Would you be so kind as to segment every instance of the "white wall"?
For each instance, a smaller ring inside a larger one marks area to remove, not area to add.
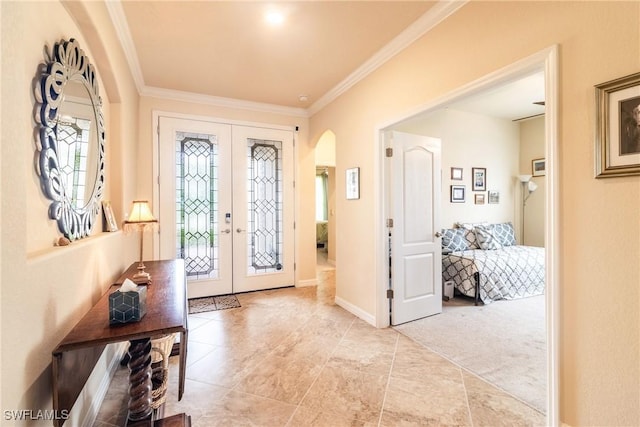
[[[455,222],[511,222],[517,227],[514,208],[516,184],[515,177],[518,173],[519,149],[519,140],[518,125],[509,120],[495,118],[478,114],[448,109],[435,112],[418,120],[413,120],[393,127],[406,132],[439,138],[442,142],[442,193],[441,208],[442,228],[452,228]],[[486,168],[486,177],[487,191],[480,192],[472,191],[472,167]],[[465,185],[466,199],[464,203],[450,203],[450,189],[451,185]],[[488,204],[488,190],[499,191],[500,199],[498,204]],[[463,168],[463,181],[451,179],[451,167]],[[485,194],[485,205],[475,204],[474,194]]]

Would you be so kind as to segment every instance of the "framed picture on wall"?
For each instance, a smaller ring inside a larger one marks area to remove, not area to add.
[[[488,192],[488,203],[491,204],[498,204],[499,202],[500,194],[499,196],[499,191],[491,190],[489,191]]]
[[[596,178],[621,176],[640,175],[640,72],[607,82],[595,86],[596,94]]]
[[[451,180],[463,180],[463,169],[458,167],[451,167]]]
[[[532,176],[542,176],[546,175],[546,163],[544,158],[540,158],[542,159],[536,159],[532,160]]]
[[[354,167],[356,168],[351,168],[346,170],[346,200],[352,200],[359,199],[360,194],[359,193],[359,167]]]
[[[472,170],[472,191],[486,191],[486,168],[477,168],[475,166]]]
[[[450,202],[453,203],[464,203],[465,201],[465,186],[463,185],[451,185],[450,188]]]
[[[112,208],[110,201],[102,201],[105,223],[104,230],[109,232],[113,232],[118,231],[118,227]]]
[[[479,194],[475,194],[475,204],[485,204],[485,194],[483,193]]]

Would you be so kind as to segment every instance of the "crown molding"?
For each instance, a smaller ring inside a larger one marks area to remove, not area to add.
[[[309,118],[308,110],[301,108],[290,107],[264,103],[213,96],[189,92],[155,87],[145,86],[139,95],[144,96],[200,104],[229,108],[246,110],[299,117]]]
[[[308,108],[309,116],[311,116],[319,111],[356,84],[410,45],[460,8],[466,4],[469,0],[441,0],[391,41],[376,53],[345,79],[325,94]]]
[[[145,86],[142,72],[138,60],[137,52],[131,36],[130,30],[120,1],[106,1],[105,5],[111,18],[113,24],[118,38],[122,47],[133,78],[139,94],[142,93]]]
[[[139,95],[224,107],[295,116],[308,118],[319,111],[392,58],[468,2],[470,0],[440,0],[430,9],[369,59],[345,79],[325,94],[307,109],[212,96],[195,93],[146,86],[144,80],[137,54],[120,0],[105,2],[109,14],[123,49],[138,91]]]

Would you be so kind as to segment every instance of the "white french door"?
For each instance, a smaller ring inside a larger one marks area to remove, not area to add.
[[[385,134],[386,146],[392,148],[392,154],[387,163],[388,176],[390,181],[388,186],[389,214],[393,221],[393,225],[390,229],[391,239],[391,280],[393,292],[391,303],[391,323],[395,325],[440,313],[442,309],[441,243],[439,238],[440,224],[441,168],[441,143],[439,139],[393,131]]]
[[[186,264],[188,297],[193,298],[288,286],[294,284],[293,187],[293,133],[289,131],[165,117],[159,117],[159,219],[160,223],[159,254],[160,258],[184,258]]]

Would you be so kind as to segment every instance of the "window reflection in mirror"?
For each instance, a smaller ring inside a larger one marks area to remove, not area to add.
[[[67,198],[74,209],[83,208],[91,199],[97,175],[97,139],[94,110],[88,92],[82,82],[70,80],[65,87],[64,101],[59,114],[56,131],[58,146],[58,163]]]

